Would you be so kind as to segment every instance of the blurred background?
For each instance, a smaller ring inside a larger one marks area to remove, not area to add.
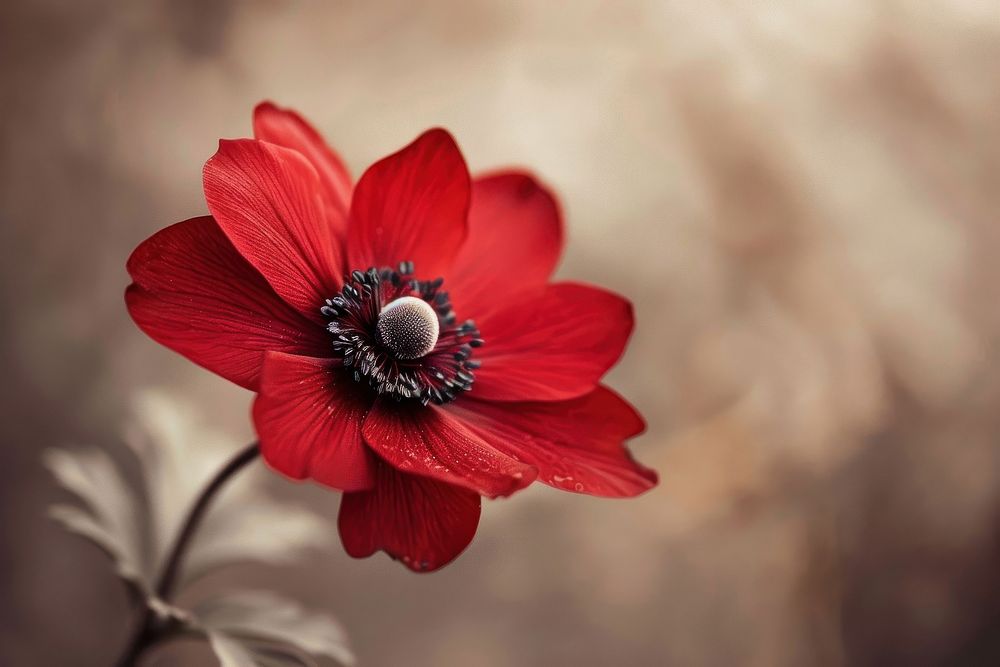
[[[533,487],[510,500],[487,503],[476,540],[454,564],[433,575],[415,576],[383,555],[355,562],[338,546],[293,569],[246,568],[231,579],[274,589],[335,615],[345,626],[361,665],[1000,665],[1000,207],[1000,5],[993,0],[831,0],[586,2],[262,2],[7,0],[0,5],[0,361],[0,665],[106,665],[123,649],[132,615],[124,590],[97,549],[46,520],[45,508],[61,495],[40,463],[43,448],[86,443],[117,451],[132,395],[150,386],[200,405],[213,426],[249,441],[248,394],[151,342],[131,324],[123,304],[125,258],[136,244],[162,226],[205,212],[199,173],[219,137],[249,136],[251,107],[265,97],[301,110],[345,157],[355,174],[434,124],[453,131],[473,169],[526,164],[556,189],[567,214],[569,241],[559,275],[609,286],[635,301],[639,323],[629,352],[608,381],[641,407],[650,425],[632,451],[661,474],[661,486],[633,501],[607,501]],[[271,477],[274,493],[306,503],[335,525],[338,495]],[[181,647],[150,656],[154,665],[213,664],[209,655]]]

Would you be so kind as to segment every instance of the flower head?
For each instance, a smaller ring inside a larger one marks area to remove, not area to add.
[[[599,380],[621,355],[633,325],[631,304],[613,293],[576,283],[548,283],[560,254],[563,232],[559,208],[549,191],[528,173],[507,171],[471,179],[457,145],[445,130],[432,129],[398,152],[373,164],[354,185],[344,164],[310,125],[295,113],[264,102],[254,111],[254,139],[224,140],[203,171],[209,215],[180,222],[144,240],[129,259],[126,301],[133,319],[153,339],[257,394],[252,413],[266,463],[289,478],[308,479],[344,491],[338,526],[347,552],[360,558],[382,549],[416,571],[434,570],[451,561],[470,543],[478,525],[481,497],[506,496],[537,480],[561,489],[603,496],[633,496],[655,485],[656,474],[633,461],[623,442],[645,428],[639,414]]]

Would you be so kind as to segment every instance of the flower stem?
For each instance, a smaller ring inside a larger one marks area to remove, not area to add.
[[[258,442],[253,442],[242,449],[222,468],[215,475],[201,493],[188,513],[175,542],[165,562],[163,570],[155,590],[155,595],[165,602],[170,600],[174,592],[185,554],[195,534],[214,498],[222,488],[235,474],[258,456],[260,452]],[[156,641],[159,633],[152,608],[147,604],[143,617],[127,650],[118,663],[119,667],[131,667],[144,649]]]
[[[215,476],[204,489],[189,512],[171,552],[167,559],[155,592],[158,597],[165,601],[169,601],[173,594],[185,553],[206,512],[217,493],[234,474],[256,458],[259,454],[259,444],[255,442],[248,445],[234,456]]]

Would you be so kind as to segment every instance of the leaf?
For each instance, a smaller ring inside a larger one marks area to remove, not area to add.
[[[43,454],[45,464],[61,486],[84,502],[87,508],[68,505],[56,505],[50,508],[49,516],[61,524],[68,530],[87,538],[111,556],[115,563],[118,574],[146,595],[152,588],[148,559],[144,557],[143,534],[136,512],[135,496],[114,463],[105,452],[95,449],[69,451],[50,449]]]
[[[318,664],[309,657],[292,651],[282,652],[248,642],[234,639],[223,633],[211,631],[206,632],[206,636],[222,667],[286,667],[290,666],[313,667]]]
[[[232,593],[203,602],[195,607],[194,614],[200,627],[205,633],[224,667],[247,667],[251,665],[262,667],[293,666],[310,667],[317,664],[311,656],[325,656],[345,665],[353,665],[354,658],[347,644],[346,636],[341,626],[328,616],[309,612],[298,605],[272,593],[260,591]]]
[[[136,423],[127,431],[126,441],[142,463],[154,520],[153,543],[158,571],[190,507],[204,486],[238,448],[238,443],[218,431],[205,426],[194,411],[158,392],[146,391],[135,402]],[[185,559],[179,583],[181,589],[214,569],[241,561],[255,561],[278,565],[292,563],[307,549],[332,546],[332,532],[321,517],[292,504],[275,501],[262,490],[262,479],[267,473],[263,466],[255,465],[237,475],[218,496],[207,514]]]
[[[333,532],[327,523],[315,514],[295,510],[295,506],[250,498],[242,499],[246,494],[239,494],[240,498],[219,508],[206,522],[190,550],[182,572],[181,585],[187,585],[216,569],[240,561],[253,560],[274,565],[286,565],[294,563],[308,547],[329,547]]]
[[[50,450],[43,457],[59,484],[82,501],[82,506],[63,504],[50,507],[50,516],[71,531],[93,542],[111,557],[120,576],[136,588],[159,618],[167,618],[207,638],[224,667],[311,667],[318,664],[314,656],[326,656],[346,665],[354,663],[342,628],[329,617],[313,613],[271,593],[234,593],[200,602],[192,614],[154,596],[155,583],[191,506],[208,482],[237,450],[237,443],[203,424],[193,411],[158,392],[143,392],[135,402],[135,418],[126,435],[126,442],[140,463],[140,489],[133,489],[109,454],[98,449]],[[330,545],[332,532],[321,517],[303,508],[271,499],[262,489],[263,466],[258,465],[242,471],[215,498],[184,559],[179,582],[179,591],[214,569],[247,560],[276,564],[293,563],[305,549]]]
[[[148,593],[152,588],[190,507],[209,480],[238,449],[238,442],[207,426],[191,408],[157,391],[142,391],[134,402],[134,416],[124,438],[141,465],[140,494],[129,485],[109,454],[99,449],[49,450],[44,460],[62,487],[79,497],[87,508],[60,505],[52,508],[49,514],[68,529],[93,541],[113,558],[121,575]],[[306,549],[330,547],[333,533],[321,517],[299,506],[271,499],[262,488],[263,466],[253,464],[228,483],[210,507],[185,558],[180,581],[181,588],[214,569],[242,561],[257,561],[273,564],[293,563]]]

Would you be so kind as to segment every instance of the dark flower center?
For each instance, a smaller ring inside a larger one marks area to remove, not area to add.
[[[472,319],[458,325],[447,292],[440,291],[444,280],[420,281],[413,278],[413,262],[402,262],[396,270],[371,268],[366,271],[352,271],[339,295],[327,299],[321,310],[333,339],[334,350],[342,357],[345,368],[352,369],[355,382],[367,382],[378,394],[394,395],[397,400],[416,399],[425,405],[431,402],[442,404],[454,400],[460,393],[471,389],[479,363],[471,358],[473,350],[484,343]]]

